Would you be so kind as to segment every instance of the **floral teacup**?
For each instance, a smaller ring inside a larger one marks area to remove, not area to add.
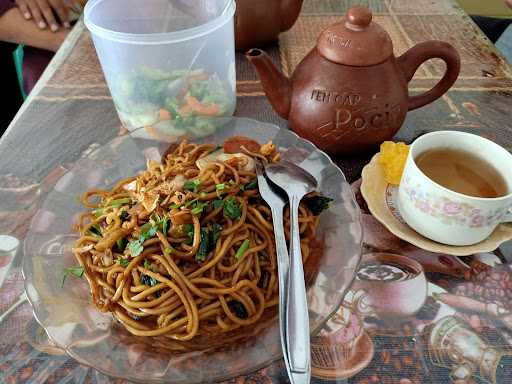
[[[453,131],[440,131],[427,134],[415,140],[410,149],[398,191],[398,202],[400,213],[408,225],[427,238],[445,244],[459,246],[476,244],[486,239],[495,229],[502,222],[512,221],[510,210],[512,206],[512,156],[508,151],[491,141],[473,134]],[[485,158],[503,177],[507,184],[508,194],[497,198],[484,198],[468,196],[448,189],[429,179],[417,166],[414,160],[416,156],[425,151],[434,148],[449,148],[465,150]]]

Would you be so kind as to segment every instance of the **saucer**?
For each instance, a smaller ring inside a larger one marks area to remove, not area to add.
[[[512,239],[512,224],[500,224],[492,234],[485,240],[477,244],[466,246],[455,246],[442,244],[429,239],[423,236],[408,226],[400,214],[397,201],[398,195],[398,187],[388,184],[384,178],[384,171],[382,166],[378,161],[380,154],[376,154],[372,159],[370,163],[365,166],[362,172],[361,194],[365,200],[372,215],[392,233],[399,238],[408,242],[420,248],[431,252],[447,254],[457,256],[466,256],[478,253],[491,252],[498,248],[502,243]]]

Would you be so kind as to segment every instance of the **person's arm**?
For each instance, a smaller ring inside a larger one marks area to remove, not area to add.
[[[48,29],[40,30],[34,22],[30,20],[26,20],[16,8],[11,8],[0,16],[0,41],[26,45],[53,51],[59,50],[58,49],[69,31],[62,29],[57,32],[53,32]]]

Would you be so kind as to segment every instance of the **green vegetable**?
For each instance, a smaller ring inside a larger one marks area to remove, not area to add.
[[[117,207],[131,203],[131,199],[129,198],[124,198],[120,199],[113,200],[105,207]]]
[[[321,196],[309,196],[311,197],[306,197],[301,200],[311,212],[313,215],[317,216],[321,214],[325,210],[329,208],[333,200],[333,199],[327,197]]]
[[[150,223],[146,223],[141,228],[141,233],[138,239],[131,241],[127,246],[133,258],[139,255],[143,252],[143,243],[148,239],[156,235],[157,229],[158,228]],[[150,225],[148,229],[148,224]]]
[[[219,184],[216,184],[216,190],[220,191],[225,189],[225,184],[223,183]]]
[[[198,138],[202,138],[212,134],[216,131],[216,126],[210,117],[205,117],[197,116],[192,124],[190,124],[189,129],[194,136]]]
[[[126,258],[121,258],[120,260],[119,258],[119,263],[121,266],[126,268],[129,265],[130,261]]]
[[[240,302],[236,300],[231,300],[228,304],[229,309],[240,319],[245,319],[249,317],[248,312],[244,305]]]
[[[145,77],[150,80],[168,80],[172,78],[173,77],[171,72],[166,71],[156,68],[150,67],[146,65],[142,65],[137,68],[140,74],[140,75]]]
[[[204,202],[196,201],[193,206],[191,212],[193,215],[197,215],[203,212],[204,208],[208,205],[208,202]]]
[[[125,249],[127,244],[127,240],[125,238],[121,238],[116,241],[117,250],[118,249],[121,253]]]
[[[79,278],[83,278],[82,277],[84,273],[84,267],[80,266],[74,266],[72,267],[64,268],[64,272],[61,284],[61,288],[63,287],[66,279],[68,275],[71,275]]]
[[[224,216],[232,220],[238,219],[241,215],[241,208],[236,198],[234,197],[229,197],[229,198],[225,200],[225,202],[223,212]]]
[[[161,222],[162,229],[162,233],[166,236],[167,236],[168,230],[169,229],[168,222],[168,217],[164,217]]]
[[[213,248],[214,250],[218,239],[220,236],[222,230],[222,226],[214,222],[210,231],[210,238],[212,250]]]
[[[123,222],[127,220],[128,220],[129,216],[130,216],[128,212],[126,210],[122,210],[119,217],[120,217],[121,221],[123,221]]]
[[[240,260],[245,254],[249,247],[250,243],[248,239],[245,239],[242,244],[237,251],[235,255],[236,260]]]
[[[250,182],[246,184],[241,186],[241,190],[244,191],[248,190],[257,189],[258,187],[257,179],[255,179]]]
[[[94,224],[89,227],[88,232],[93,236],[98,237],[102,237],[102,234],[100,226],[98,224]]]
[[[181,204],[171,204],[169,208],[171,209],[171,210],[180,208],[181,206]]]
[[[140,238],[137,240],[131,241],[127,246],[132,256],[135,257],[139,255],[143,252],[143,248],[144,249]]]
[[[168,247],[164,249],[164,253],[167,255],[171,255],[174,251],[174,248],[170,246],[171,247]]]
[[[177,101],[176,98],[172,97],[168,97],[165,99],[164,108],[165,108],[169,111],[174,118],[174,119],[179,118],[181,118],[178,111],[179,110],[179,106]]]
[[[200,235],[201,233],[199,248],[196,254],[196,261],[205,261],[209,253],[215,249],[217,241],[220,236],[221,230],[222,232],[222,228],[219,224],[215,223],[209,228],[201,228]]]
[[[213,205],[214,209],[216,209],[224,206],[224,200],[220,199],[213,201]]]
[[[148,276],[149,275],[142,274],[140,278],[141,283],[152,287],[158,284],[158,281],[152,277]]]
[[[184,187],[185,190],[188,190],[193,192],[196,193],[201,184],[199,180],[189,180],[185,182],[183,187]]]
[[[143,265],[145,269],[151,269],[152,264],[151,263],[147,258],[146,260],[145,258],[144,263]]]
[[[196,198],[194,199],[189,201],[182,206],[186,208],[195,203],[198,201],[198,198]]]
[[[183,235],[185,235],[189,238],[188,239],[187,243],[189,244],[193,243],[194,239],[194,225],[189,223],[188,224],[184,224],[182,228]]]
[[[194,215],[198,215],[202,213],[203,212],[203,208],[201,205],[200,207],[196,207],[191,210],[191,213]]]
[[[198,261],[205,261],[210,251],[210,238],[209,231],[205,228],[201,228],[200,235],[200,242],[198,250],[194,258]]]
[[[93,215],[97,218],[101,216],[103,214],[104,210],[103,208],[97,208],[92,211]]]

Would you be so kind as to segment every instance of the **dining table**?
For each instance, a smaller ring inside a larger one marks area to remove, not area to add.
[[[384,228],[370,213],[359,191],[362,170],[376,150],[333,159],[351,184],[360,207],[364,237],[362,254],[381,252],[398,254],[415,259],[424,269],[428,287],[422,308],[413,317],[381,318],[371,312],[355,315],[354,311],[334,326],[326,327],[312,337],[312,382],[383,383],[509,383],[512,376],[512,247],[507,241],[496,250],[460,257],[422,250],[396,237]],[[79,19],[0,140],[0,314],[10,310],[0,321],[0,383],[127,383],[124,379],[111,378],[91,367],[81,365],[50,341],[34,317],[30,304],[25,300],[22,268],[24,240],[33,217],[58,180],[79,160],[117,136],[127,134],[117,114],[89,33],[83,22]],[[292,28],[279,36],[278,40],[263,47],[286,75],[290,75],[301,60],[316,44],[317,37],[324,28],[341,19],[351,5],[366,5],[373,11],[373,17],[391,36],[397,56],[421,41],[442,40],[454,45],[461,57],[461,71],[458,80],[444,96],[429,105],[408,113],[406,120],[394,140],[409,143],[429,131],[454,130],[473,133],[494,141],[508,150],[512,150],[512,69],[500,53],[454,0],[305,0],[300,17]],[[252,118],[288,129],[287,123],[272,110],[256,74],[242,52],[236,52],[237,102],[235,116]],[[436,59],[423,63],[408,86],[411,94],[421,93],[431,88],[444,74],[444,63]],[[268,366],[240,377],[233,377],[226,383],[282,383],[288,380],[284,361],[278,360]],[[341,306],[338,315],[343,319],[350,308]],[[355,288],[346,295],[357,296]]]

